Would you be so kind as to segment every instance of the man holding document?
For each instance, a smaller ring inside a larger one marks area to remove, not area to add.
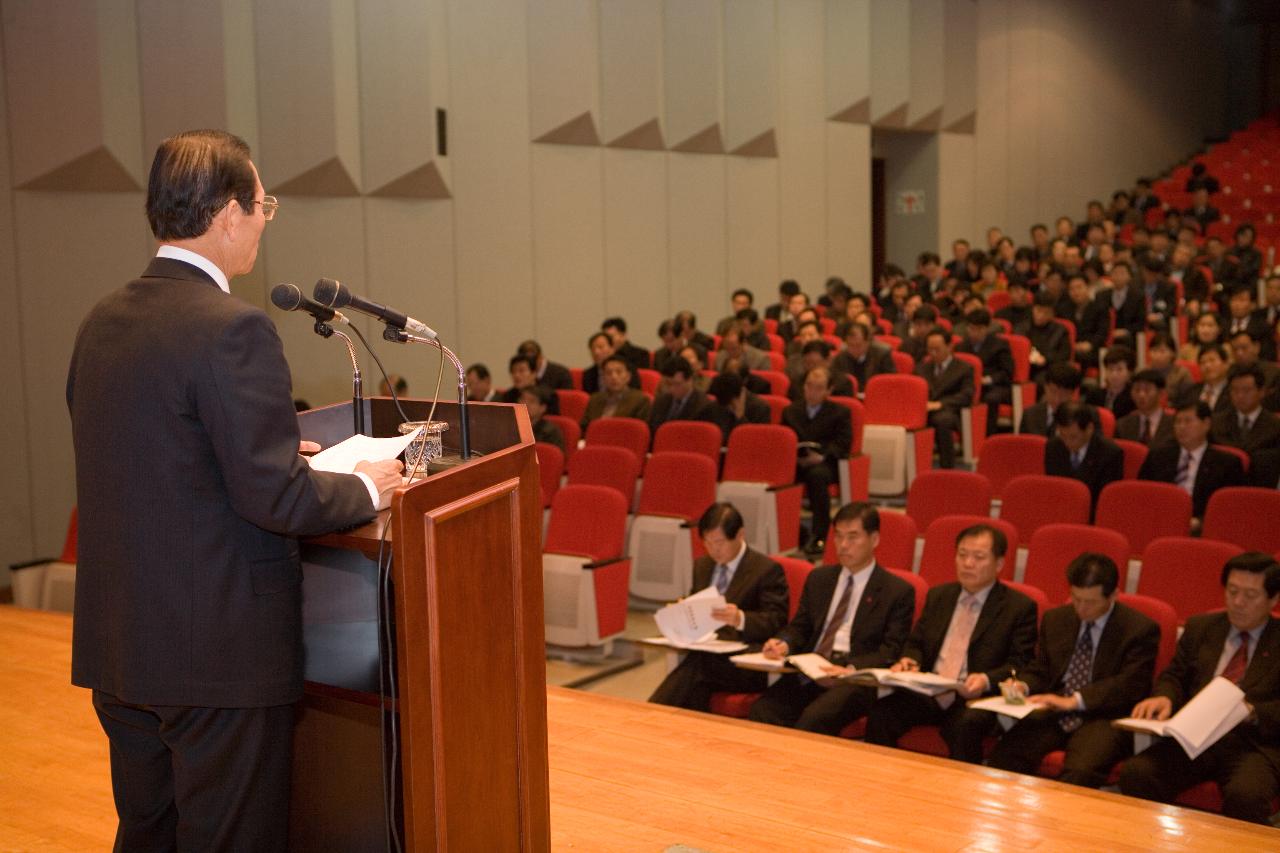
[[[957,581],[930,588],[921,617],[912,631],[900,659],[891,669],[895,671],[931,671],[955,680],[961,686],[955,691],[932,696],[900,689],[876,702],[868,718],[867,741],[895,747],[900,737],[916,725],[939,725],[952,758],[977,764],[983,760],[983,740],[996,724],[992,713],[966,707],[965,700],[990,693],[999,683],[1030,662],[1035,649],[1037,614],[1034,601],[998,580],[1008,544],[1002,532],[988,524],[977,524],[961,531],[956,540]]]
[[[1280,627],[1270,613],[1280,601],[1280,567],[1270,555],[1250,551],[1227,560],[1221,574],[1227,610],[1192,616],[1187,622],[1172,662],[1159,677],[1152,696],[1136,704],[1131,715],[1140,720],[1168,720],[1219,677],[1235,684],[1244,693],[1241,721],[1192,759],[1178,740],[1165,737],[1124,764],[1119,783],[1124,794],[1171,803],[1180,792],[1204,780],[1214,780],[1220,788],[1225,816],[1267,824],[1275,797],[1280,794]]]
[[[996,768],[1033,775],[1046,753],[1065,748],[1065,761],[1058,781],[1096,788],[1104,784],[1113,764],[1127,756],[1133,744],[1130,735],[1111,726],[1111,719],[1122,716],[1146,693],[1151,683],[1160,636],[1158,625],[1149,617],[1116,601],[1119,574],[1116,564],[1104,554],[1085,552],[1071,562],[1066,571],[1071,603],[1047,611],[1043,617],[1036,659],[1004,686],[1024,698],[1027,704],[1055,712],[1050,714],[1039,713],[1023,718],[1002,737],[987,763]]]
[[[693,566],[693,593],[712,587],[726,600],[724,606],[711,611],[711,617],[725,625],[717,631],[717,639],[760,643],[774,634],[786,621],[789,601],[788,587],[782,567],[768,557],[747,547],[743,516],[731,503],[716,503],[707,509],[698,521],[698,532],[707,551]],[[669,673],[650,698],[651,702],[702,711],[709,710],[710,695],[715,691],[758,692],[765,690],[767,676],[763,672],[740,669],[730,662],[727,655],[691,650],[676,668]]]
[[[846,723],[864,716],[875,698],[876,689],[837,679],[847,665],[858,668],[885,667],[898,656],[909,631],[914,609],[914,588],[877,564],[873,553],[879,541],[879,513],[873,504],[857,501],[841,508],[833,520],[839,565],[817,567],[807,578],[795,618],[763,646],[764,657],[779,660],[801,653],[816,653],[831,663],[832,678],[816,681],[798,674],[785,674],[751,707],[751,720],[836,735]]]

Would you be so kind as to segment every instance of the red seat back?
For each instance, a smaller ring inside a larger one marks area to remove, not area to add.
[[[1249,471],[1251,459],[1248,453],[1240,448],[1229,445],[1214,444],[1213,447],[1218,450],[1228,453],[1237,457],[1241,463],[1243,472],[1247,474]]]
[[[1043,591],[1036,587],[1028,584],[1015,582],[1011,580],[1004,580],[1009,587],[1026,595],[1035,602],[1037,611],[1037,625],[1043,617],[1044,613],[1050,606],[1049,600]]]
[[[545,414],[544,419],[556,425],[560,428],[565,444],[564,452],[566,463],[573,455],[581,438],[581,429],[579,420],[563,415],[555,415]]]
[[[1146,595],[1130,594],[1119,592],[1116,600],[1142,613],[1155,621],[1160,627],[1160,639],[1155,664],[1154,675],[1158,676],[1171,661],[1176,651],[1178,619],[1177,614],[1172,605],[1158,598]]]
[[[926,471],[918,475],[911,484],[907,496],[906,513],[914,519],[918,529],[926,530],[935,519],[947,515],[988,516],[990,511],[992,487],[989,480],[981,474],[956,470],[939,469]]]
[[[1002,531],[1006,538],[1008,547],[999,576],[1003,579],[1012,578],[1016,561],[1018,538],[1016,529],[1008,522],[982,515],[950,515],[935,519],[926,530],[924,545],[919,573],[931,586],[955,580],[956,576],[955,566],[956,538],[962,530],[976,524],[987,524]]]
[[[708,422],[676,420],[660,425],[654,436],[653,453],[672,451],[692,452],[705,456],[718,466],[721,453],[722,432],[716,425]]]
[[[909,353],[902,352],[895,348],[891,354],[896,370],[898,374],[910,375],[914,374],[915,360]]]
[[[1280,490],[1252,487],[1226,487],[1218,490],[1210,497],[1203,521],[1202,538],[1230,542],[1245,549],[1274,553],[1280,552]]]
[[[1012,478],[1006,486],[1000,516],[1018,529],[1021,542],[1030,542],[1033,535],[1043,525],[1055,523],[1088,524],[1091,505],[1091,495],[1087,486],[1072,478],[1037,475],[1023,475]]]
[[[776,425],[781,424],[781,418],[783,411],[791,405],[791,400],[784,396],[773,394],[765,394],[758,397],[769,406],[770,412],[770,423]]]
[[[851,397],[831,396],[829,401],[843,406],[850,411],[852,438],[851,455],[856,456],[862,453],[863,431],[866,422],[866,415],[865,408],[861,401]]]
[[[1032,348],[1030,341],[1026,336],[1014,334],[1006,334],[1002,336],[1009,344],[1014,365],[1013,379],[1015,383],[1029,382],[1030,374],[1030,353]]]
[[[929,587],[928,582],[922,577],[910,571],[893,568],[887,568],[891,573],[911,584],[914,590],[914,609],[912,623],[918,621],[923,610]]]
[[[1186,621],[1187,617],[1221,607],[1223,603],[1223,594],[1220,580],[1222,568],[1226,561],[1243,552],[1242,548],[1231,543],[1180,536],[1156,538],[1149,543],[1143,553],[1142,569],[1136,589],[1139,593],[1156,597],[1172,605],[1180,623]]]
[[[1115,443],[1121,448],[1124,454],[1124,479],[1131,480],[1136,479],[1149,450],[1148,446],[1136,441],[1121,439],[1115,439]]]
[[[1098,415],[1103,435],[1111,439],[1114,435],[1116,418],[1111,410],[1104,407],[1099,406],[1094,408]]]
[[[640,465],[633,453],[625,448],[606,445],[584,446],[568,461],[568,484],[603,486],[613,488],[624,498],[629,508],[634,498],[636,482],[640,472]]]
[[[1085,524],[1063,523],[1041,525],[1031,537],[1024,571],[1023,582],[1041,589],[1055,606],[1065,602],[1070,594],[1065,575],[1066,566],[1083,552],[1099,552],[1109,557],[1116,563],[1121,579],[1125,577],[1129,554],[1128,540],[1118,532]]]
[[[925,379],[916,375],[893,374],[877,374],[867,381],[864,400],[868,424],[879,424],[898,425],[910,430],[922,429],[927,422],[928,385]]]
[[[636,514],[672,516],[681,518],[691,523],[696,521],[716,499],[716,464],[702,454],[677,451],[663,451],[654,454],[648,459]]]
[[[602,446],[620,447],[628,450],[636,456],[638,464],[643,466],[650,442],[650,432],[647,422],[635,418],[607,417],[594,419],[587,427],[585,447]]]
[[[814,566],[809,561],[775,554],[770,557],[782,566],[787,582],[789,593],[789,599],[788,620],[793,619],[797,611],[805,583]]]
[[[974,390],[973,403],[976,405],[982,402],[982,392],[983,388],[982,381],[983,373],[982,362],[980,357],[971,353],[955,352],[954,357],[969,365],[973,369],[974,373],[973,381],[974,385]]]
[[[558,389],[555,392],[558,398],[559,414],[571,419],[577,423],[581,423],[589,400],[590,395],[583,391],[578,390]]]
[[[1118,531],[1127,537],[1130,543],[1130,555],[1137,558],[1153,539],[1164,536],[1186,536],[1189,530],[1192,506],[1190,495],[1174,484],[1139,480],[1124,480],[1111,483],[1104,487],[1098,501],[1094,524]]]
[[[798,440],[795,433],[787,427],[775,425],[744,424],[734,429],[731,434],[725,458],[722,480],[730,481],[761,482],[774,486],[789,485],[794,481]]]
[[[613,488],[591,485],[569,485],[560,489],[553,500],[543,552],[577,555],[597,561],[619,557],[623,552],[628,502]]]
[[[771,394],[786,398],[789,392],[790,386],[790,381],[785,372],[773,370],[753,370],[751,373],[763,379],[769,383]]]
[[[560,481],[564,471],[564,455],[560,449],[554,445],[537,441],[535,445],[535,452],[538,458],[542,501],[542,505],[545,509],[550,506],[553,499],[560,487]]]
[[[994,497],[1002,498],[1007,483],[1018,475],[1043,475],[1043,460],[1046,437],[1029,434],[999,434],[986,438],[977,465],[977,472],[987,477],[991,484]]]
[[[656,395],[662,379],[661,372],[648,368],[638,368],[637,372],[640,383],[641,391],[652,396]]]

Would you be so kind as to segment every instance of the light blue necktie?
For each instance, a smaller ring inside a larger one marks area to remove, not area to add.
[[[729,583],[728,570],[727,566],[723,565],[717,565],[715,570],[714,585],[720,594],[724,595],[727,589]]]

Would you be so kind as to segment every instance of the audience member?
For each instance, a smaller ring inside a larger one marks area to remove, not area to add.
[[[1008,545],[1002,532],[987,524],[978,524],[961,531],[956,540],[956,580],[930,588],[921,615],[905,644],[901,658],[890,668],[896,671],[931,671],[959,682],[959,689],[933,697],[900,689],[877,701],[870,710],[867,726],[867,742],[895,747],[900,737],[916,725],[938,725],[953,759],[974,763],[982,762],[984,737],[996,731],[995,714],[967,707],[965,700],[986,695],[1032,660],[1036,640],[1037,613],[1034,601],[999,580]]]
[[[1132,717],[1167,720],[1219,675],[1239,685],[1250,715],[1195,759],[1191,759],[1177,739],[1163,738],[1124,763],[1119,782],[1122,793],[1170,804],[1181,791],[1204,780],[1215,780],[1222,797],[1222,813],[1228,817],[1268,824],[1274,799],[1280,794],[1280,652],[1280,631],[1270,613],[1280,602],[1280,567],[1271,555],[1250,551],[1227,560],[1221,573],[1226,609],[1189,617],[1173,660],[1158,678],[1152,696],[1133,707]]]
[[[1262,349],[1261,358],[1268,361],[1277,361],[1277,344],[1275,332],[1277,325],[1280,321],[1280,273],[1274,272],[1266,278],[1264,304],[1255,310],[1255,318],[1261,328],[1266,330],[1261,339]]]
[[[1132,268],[1127,264],[1116,262],[1111,271],[1111,287],[1100,288],[1095,298],[1104,312],[1115,311],[1115,328],[1117,333],[1123,330],[1133,337],[1144,331],[1146,310],[1141,289],[1132,285]]]
[[[639,390],[630,387],[631,371],[627,361],[619,355],[609,355],[601,367],[602,388],[590,396],[582,422],[584,434],[591,421],[605,417],[629,417],[647,421],[651,406],[649,397]]]
[[[917,275],[912,278],[916,290],[926,301],[931,299],[934,293],[940,289],[944,276],[944,270],[942,266],[940,257],[935,252],[927,251],[920,254],[917,259]]]
[[[648,420],[652,435],[664,423],[680,420],[712,421],[709,399],[704,392],[694,387],[694,377],[698,375],[689,364],[682,361],[675,361],[668,364],[663,371],[665,390],[654,399]]]
[[[786,320],[791,319],[788,309],[791,299],[801,293],[799,285],[795,280],[788,279],[780,282],[778,289],[778,302],[766,307],[765,312],[765,318],[777,321],[779,324]]]
[[[1007,321],[1010,325],[1011,333],[1026,336],[1030,330],[1032,323],[1032,313],[1030,301],[1030,293],[1026,283],[1021,281],[1011,281],[1008,288],[1009,304],[995,312],[995,318]]]
[[[534,384],[520,389],[520,402],[525,405],[529,415],[535,441],[554,445],[563,452],[566,450],[565,441],[560,427],[544,418],[555,398],[555,393],[544,385]]]
[[[1072,402],[1058,407],[1055,412],[1056,435],[1047,442],[1044,453],[1044,471],[1046,475],[1068,477],[1079,480],[1089,487],[1091,495],[1091,524],[1100,493],[1107,484],[1123,479],[1124,469],[1124,453],[1115,443],[1103,436],[1096,422],[1096,413],[1091,405]]]
[[[1136,357],[1133,351],[1125,346],[1116,346],[1108,350],[1103,360],[1103,384],[1087,392],[1085,396],[1087,402],[1098,407],[1109,409],[1118,420],[1133,411],[1135,405],[1131,393],[1131,379],[1136,366]]]
[[[905,334],[899,336],[901,340],[899,351],[911,355],[915,363],[921,363],[927,355],[927,336],[936,325],[938,317],[936,308],[931,305],[921,305],[912,312],[910,322],[905,328]]]
[[[1113,765],[1132,752],[1132,735],[1113,727],[1110,720],[1124,716],[1145,695],[1151,683],[1160,636],[1159,626],[1149,617],[1117,601],[1119,571],[1111,557],[1086,551],[1071,561],[1066,570],[1071,602],[1047,611],[1042,618],[1036,657],[1009,685],[1031,703],[1048,709],[1052,714],[1027,716],[1015,724],[1000,740],[990,758],[990,767],[1033,775],[1046,754],[1055,750],[1066,750],[1058,781],[1097,789],[1105,784]]]
[[[1012,381],[1014,366],[1010,347],[998,327],[992,327],[990,313],[986,309],[980,308],[966,313],[965,337],[957,347],[957,351],[976,355],[982,361],[982,401],[988,405],[987,436],[997,432],[1000,405],[1012,403]]]
[[[1237,227],[1234,233],[1235,243],[1230,252],[1230,256],[1234,259],[1238,267],[1238,281],[1250,286],[1258,280],[1262,264],[1262,257],[1261,253],[1254,244],[1256,232],[1253,226],[1247,222]]]
[[[1219,189],[1218,179],[1207,172],[1207,168],[1203,162],[1195,162],[1192,166],[1190,175],[1185,186],[1185,192],[1190,193],[1203,189],[1209,194],[1217,193]]]
[[[1260,338],[1269,332],[1266,327],[1255,315],[1254,292],[1253,286],[1241,284],[1235,286],[1226,292],[1228,310],[1223,338],[1227,339],[1240,332],[1248,332]]]
[[[615,352],[627,360],[633,372],[641,368],[648,369],[651,363],[651,359],[649,351],[635,345],[630,342],[627,336],[627,324],[622,317],[615,316],[604,319],[600,329],[608,334]]]
[[[715,333],[723,337],[729,329],[737,326],[739,312],[745,309],[753,307],[754,297],[752,291],[744,288],[738,288],[731,294],[731,313],[717,322]]]
[[[713,404],[708,411],[708,419],[720,426],[722,433],[722,446],[727,446],[731,430],[744,423],[768,424],[772,418],[769,406],[746,388],[738,374],[722,372],[713,378],[710,383],[709,394]]]
[[[543,353],[541,347],[536,340],[526,340],[519,345],[517,352],[533,359],[536,366],[535,374],[537,381],[554,390],[560,389],[569,390],[573,388],[572,377],[568,368],[562,365],[548,360]]]
[[[1210,203],[1209,192],[1205,187],[1194,190],[1192,204],[1183,211],[1184,216],[1192,218],[1200,224],[1202,232],[1210,224],[1219,220],[1221,216],[1219,210]]]
[[[752,370],[771,370],[771,362],[767,352],[743,342],[741,331],[734,325],[728,329],[721,337],[720,347],[715,356],[714,367],[717,371],[723,371],[725,363],[732,357]]]
[[[1073,323],[1076,329],[1075,360],[1087,366],[1096,366],[1098,362],[1098,353],[1105,347],[1110,331],[1110,320],[1108,312],[1104,311],[1091,295],[1087,279],[1082,275],[1072,276],[1067,286],[1067,292],[1070,308],[1065,318]]]
[[[1075,399],[1082,383],[1082,375],[1079,369],[1069,362],[1062,362],[1048,367],[1044,375],[1044,390],[1040,400],[1023,411],[1018,432],[1051,437],[1056,434],[1055,413],[1059,408]]]
[[[1134,406],[1134,410],[1116,420],[1114,438],[1139,442],[1153,449],[1161,445],[1174,443],[1173,417],[1166,414],[1161,403],[1161,394],[1165,387],[1164,377],[1154,369],[1144,369],[1134,374],[1129,390]]]
[[[871,328],[864,323],[856,322],[850,325],[845,335],[845,350],[834,357],[833,368],[848,375],[857,382],[857,387],[860,394],[865,392],[867,382],[874,376],[880,374],[891,374],[896,372],[891,349],[888,345],[873,339]]]
[[[879,542],[880,513],[871,503],[855,502],[842,507],[834,519],[838,565],[824,565],[813,570],[806,580],[795,617],[762,647],[765,657],[780,660],[794,654],[817,653],[832,663],[833,676],[843,673],[845,664],[854,668],[885,667],[898,658],[911,627],[915,597],[913,586],[880,566],[873,555]],[[751,709],[749,716],[754,721],[836,735],[847,721],[862,717],[875,699],[875,689],[833,678],[813,681],[799,674],[785,674],[769,687]]]
[[[521,392],[525,389],[541,384],[536,378],[536,362],[532,357],[518,354],[509,358],[509,373],[511,381],[511,387],[498,396],[497,401],[507,403],[521,403]],[[559,414],[558,398],[553,391],[548,410],[548,414]]]
[[[588,341],[588,346],[592,364],[582,372],[582,390],[589,394],[593,394],[600,390],[600,373],[604,360],[615,353],[614,345],[609,334],[604,331],[599,331],[592,334]],[[632,387],[639,388],[639,383],[629,360],[627,360],[633,376]]]
[[[1039,294],[1032,307],[1032,324],[1026,335],[1032,344],[1030,359],[1032,381],[1040,382],[1047,365],[1069,361],[1072,355],[1070,340],[1067,330],[1056,318],[1054,305],[1056,300],[1049,294]]]
[[[660,371],[672,360],[677,358],[684,343],[677,333],[674,321],[666,320],[659,325],[657,333],[662,345],[653,352],[652,363],[654,369]]]
[[[1228,390],[1227,376],[1230,366],[1226,351],[1220,344],[1210,344],[1202,347],[1197,362],[1201,375],[1201,381],[1193,385],[1184,393],[1182,401],[1200,400],[1206,403],[1214,414],[1229,411],[1231,405]]]
[[[726,605],[712,611],[712,618],[724,624],[715,634],[721,640],[759,644],[774,636],[787,622],[789,595],[785,573],[776,561],[748,547],[743,516],[732,503],[714,503],[699,518],[697,529],[706,552],[693,563],[691,594],[712,586],[725,597]],[[708,711],[711,694],[716,691],[761,692],[767,688],[767,674],[734,666],[725,655],[691,650],[651,695],[650,702],[702,711]]]
[[[1156,332],[1151,335],[1147,349],[1147,368],[1154,370],[1163,377],[1165,384],[1165,396],[1170,401],[1180,400],[1195,383],[1189,369],[1175,361],[1175,344],[1171,336],[1166,332]]]
[[[714,339],[697,329],[697,321],[696,316],[692,311],[682,310],[673,318],[673,330],[678,337],[682,338],[685,344],[694,344],[698,346],[705,352],[710,351],[716,347]]]
[[[465,378],[467,388],[468,402],[491,402],[498,399],[498,393],[492,386],[492,381],[489,369],[482,363],[474,363],[466,369]]]
[[[1280,450],[1280,418],[1262,407],[1265,377],[1257,365],[1233,365],[1228,373],[1229,409],[1215,414],[1212,423],[1212,440],[1216,443],[1239,448],[1250,455],[1251,467],[1260,453]]]
[[[1180,405],[1172,419],[1175,443],[1153,447],[1146,456],[1138,475],[1139,479],[1173,483],[1191,495],[1193,519],[1202,519],[1210,497],[1220,487],[1245,485],[1245,475],[1239,458],[1233,454],[1208,445],[1212,419],[1212,413],[1207,403],[1194,398]]]
[[[1280,384],[1280,366],[1274,362],[1261,360],[1261,341],[1251,331],[1239,331],[1232,334],[1230,338],[1231,353],[1233,358],[1233,366],[1244,367],[1256,367],[1262,373],[1264,398]]]
[[[951,350],[950,335],[940,327],[936,327],[926,335],[927,360],[916,364],[915,374],[925,379],[928,384],[928,421],[935,431],[935,444],[941,468],[948,469],[955,467],[955,433],[961,429],[961,409],[973,404],[975,389],[973,368],[967,363],[954,357]]]
[[[803,549],[808,553],[820,554],[824,551],[830,518],[830,486],[838,481],[838,465],[850,455],[852,444],[852,432],[849,412],[844,406],[829,401],[832,374],[829,368],[819,367],[808,372],[805,377],[803,397],[783,410],[781,422],[795,432],[800,443],[797,462],[797,481],[804,484],[812,518],[811,532]]]
[[[792,401],[799,400],[803,395],[804,378],[810,370],[820,367],[829,368],[831,373],[830,396],[855,397],[855,390],[849,376],[833,367],[831,349],[830,345],[825,340],[814,340],[805,344],[800,356],[801,368],[797,378],[793,378],[789,390],[789,396]]]

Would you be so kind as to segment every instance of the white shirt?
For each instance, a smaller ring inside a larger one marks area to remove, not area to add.
[[[959,614],[968,593],[962,588],[958,597],[953,615],[940,649],[947,649],[947,641],[956,626],[956,615]],[[978,603],[978,619],[995,583],[994,581],[984,588],[972,594]],[[967,650],[966,648],[965,659],[961,664],[957,679],[963,681],[967,676]],[[941,652],[935,661],[933,669],[936,673],[942,670],[944,663],[943,658],[944,656]],[[976,630],[976,618],[974,625]]]
[[[230,294],[229,282],[224,272],[210,260],[199,254],[183,248],[166,244],[158,246],[156,257],[160,257],[182,261],[198,268],[207,273],[215,282],[224,293]],[[370,476],[361,472],[355,472],[355,476],[361,479],[367,490],[375,510],[379,508],[380,500],[380,494],[374,482]]]
[[[842,569],[823,624],[824,628],[820,635],[826,631],[826,627],[832,618],[847,586],[852,582],[853,588],[844,618],[834,637],[833,651],[847,654],[850,649],[850,639],[852,626],[856,612],[875,564],[874,559],[864,566],[853,570],[846,567]]]

